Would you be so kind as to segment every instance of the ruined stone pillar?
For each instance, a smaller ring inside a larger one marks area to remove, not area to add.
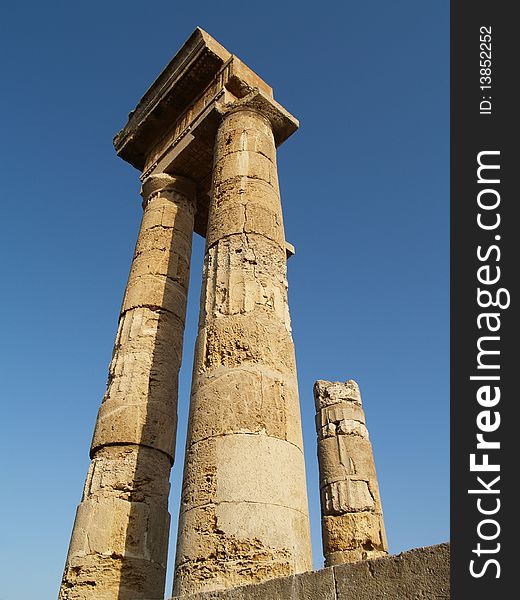
[[[305,571],[311,569],[311,550],[304,462],[295,359],[287,302],[286,251],[277,173],[273,121],[281,108],[273,100],[261,95],[262,110],[246,100],[234,102],[221,119],[215,143],[212,196],[209,213],[199,327],[195,355],[175,572],[174,596],[182,596],[196,591],[221,589]]]
[[[195,185],[188,179],[161,174],[149,178],[143,183],[144,212],[128,282],[122,306],[106,391],[98,416],[91,448],[91,462],[81,502],[78,508],[59,596],[60,600],[163,600],[164,594],[170,516],[168,512],[169,476],[174,457],[177,413],[177,378],[181,360],[195,204]]]
[[[374,558],[385,555],[388,551],[381,504],[372,449],[369,439],[358,385],[352,379],[344,383],[319,380],[314,384],[314,396],[317,413],[316,418],[321,499],[323,548],[326,566]]]

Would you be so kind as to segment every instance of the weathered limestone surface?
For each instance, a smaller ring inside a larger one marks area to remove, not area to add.
[[[91,463],[81,502],[78,508],[60,592],[60,600],[163,600],[164,592],[170,516],[168,512],[169,476],[174,457],[177,411],[177,378],[181,360],[191,245],[195,207],[195,186],[185,178],[156,174],[143,184],[144,213],[120,316],[118,330],[108,377],[107,390],[100,408],[91,448]]]
[[[450,600],[450,548],[448,543],[416,549],[396,555],[350,564],[344,564],[315,571],[267,581],[253,585],[246,585],[230,590],[199,593],[183,597],[183,600],[417,600]]]
[[[174,584],[174,595],[183,595],[198,591],[222,589],[305,571],[312,566],[302,438],[294,352],[287,301],[286,248],[278,184],[273,126],[269,113],[246,101],[225,106],[215,145],[212,198],[209,211],[199,327],[195,356]],[[277,106],[262,95],[258,101],[272,107],[273,115],[278,115]]]
[[[368,435],[358,385],[352,379],[344,383],[319,380],[314,384],[314,396],[317,413],[316,422],[318,437],[318,454],[320,478],[323,547],[326,566],[363,560],[385,555],[388,550],[379,491],[371,444]]]

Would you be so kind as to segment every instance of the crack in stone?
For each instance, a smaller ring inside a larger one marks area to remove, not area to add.
[[[375,578],[375,573],[373,561],[369,560],[366,562],[368,569],[372,578]]]
[[[277,166],[275,161],[271,157],[260,150],[257,149],[253,150],[249,150],[245,148],[241,148],[237,150],[227,150],[225,154],[217,161],[217,167],[220,162],[224,161],[227,157],[233,154],[241,153],[246,152],[253,154],[257,154],[266,158],[273,166]],[[236,131],[238,130],[233,130]]]
[[[287,439],[267,434],[263,431],[255,432],[251,432],[242,431],[238,432],[232,432],[220,433],[212,435],[207,436],[194,441],[186,448],[186,453],[196,445],[204,441],[220,437],[231,436],[243,435],[252,436],[262,436],[269,437],[274,439],[283,441],[293,446],[299,450],[303,455],[303,451],[301,447]]]
[[[184,323],[176,313],[163,306],[152,304],[141,303],[139,304],[135,304],[128,308],[121,311],[120,315],[120,319],[131,311],[138,309],[143,308],[147,309],[155,313],[167,313],[176,318],[183,327]]]
[[[331,568],[332,572],[332,575],[334,587],[334,598],[337,599],[339,598],[338,583],[336,576],[335,569],[334,567]]]
[[[289,506],[277,503],[271,502],[266,502],[246,500],[238,500],[234,501],[228,500],[221,500],[217,502],[209,502],[202,504],[194,506],[189,507],[182,511],[184,514],[194,510],[206,508],[215,508],[221,505],[235,505],[248,504],[266,506],[273,506],[282,508],[299,513],[306,517],[307,513],[299,509]]]

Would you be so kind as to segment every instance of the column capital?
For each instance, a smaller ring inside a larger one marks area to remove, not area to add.
[[[272,128],[276,147],[281,144],[299,128],[299,121],[282,106],[264,91],[258,88],[254,88],[249,94],[244,97],[225,104],[221,104],[217,103],[217,110],[223,118],[231,114],[241,111],[247,111],[259,114],[265,118],[270,124]]]
[[[195,209],[197,187],[195,182],[185,176],[172,175],[165,173],[157,173],[147,177],[142,184],[141,189],[141,195],[143,199],[143,208],[155,197],[160,195],[163,196],[173,195],[172,200],[179,200],[179,196],[189,200],[193,203]]]

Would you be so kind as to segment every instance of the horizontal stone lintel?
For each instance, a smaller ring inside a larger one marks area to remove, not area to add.
[[[165,136],[171,138],[172,125],[179,123],[182,128],[194,110],[199,111],[213,102],[216,91],[226,89],[238,99],[248,96],[254,88],[267,98],[273,99],[272,88],[237,57],[229,52],[208,34],[197,27],[182,47],[147,91],[134,110],[130,113],[127,125],[114,137],[114,145],[118,155],[143,172],[149,155],[157,144],[161,143]],[[282,127],[274,125],[277,146],[297,128],[297,121],[282,109],[292,122],[288,128],[285,122]]]
[[[201,593],[183,596],[183,600],[271,600],[275,598],[279,600],[415,600],[419,597],[446,600],[450,599],[450,547],[448,542],[438,545],[415,549],[399,554],[351,564],[344,564],[319,570],[226,590]]]
[[[129,116],[128,124],[113,138],[116,151],[121,158],[142,172],[141,179],[145,180],[149,175],[163,172],[186,177],[194,181],[197,187],[197,207],[194,229],[201,236],[206,237],[215,137],[222,114],[234,108],[248,107],[263,114],[271,123],[277,147],[298,129],[298,121],[274,100],[272,88],[237,57],[230,53],[202,29],[197,28],[149,89]],[[291,248],[287,248],[287,256],[292,255]]]
[[[130,113],[127,124],[114,138],[114,146],[119,156],[142,171],[147,152],[150,148],[164,132],[165,123],[174,121],[196,97],[211,81],[222,66],[232,55],[207,33],[197,27],[187,40],[146,92],[137,105]]]

